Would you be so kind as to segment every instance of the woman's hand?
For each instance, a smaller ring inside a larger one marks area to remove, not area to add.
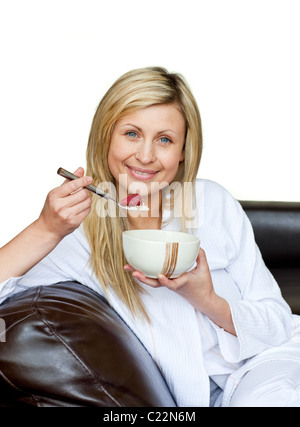
[[[177,293],[185,299],[197,310],[206,315],[217,324],[229,332],[235,335],[235,329],[233,324],[229,305],[226,300],[218,296],[215,292],[213,285],[212,279],[204,250],[200,248],[196,262],[196,267],[192,270],[183,274],[177,278],[173,279],[169,279],[163,275],[159,275],[157,279],[147,278],[140,272],[135,270],[128,264],[124,266],[124,270],[132,272],[133,277],[154,288],[163,286]]]
[[[52,190],[48,195],[44,206],[39,218],[27,227],[13,239],[0,249],[0,283],[12,277],[17,277],[24,274],[52,251],[65,236],[75,230],[81,223],[90,211],[91,205],[91,199],[87,190],[82,189],[93,180],[87,177],[83,177],[84,169],[80,168],[74,172],[80,178],[72,181],[66,181],[59,187]]]
[[[132,272],[133,277],[152,287],[159,287],[163,286],[177,293],[189,301],[193,305],[197,305],[198,299],[203,304],[214,292],[213,285],[204,250],[200,248],[196,262],[196,267],[192,270],[183,274],[177,278],[173,279],[169,279],[163,275],[159,275],[157,279],[148,278],[138,271],[136,271],[128,264],[124,266],[124,269]]]
[[[79,168],[73,173],[80,178],[71,181],[67,180],[60,186],[50,191],[46,199],[43,209],[37,222],[43,232],[59,240],[74,231],[83,221],[90,211],[91,207],[91,198],[89,192],[84,187],[92,182],[92,177],[84,177],[84,172],[83,168]]]

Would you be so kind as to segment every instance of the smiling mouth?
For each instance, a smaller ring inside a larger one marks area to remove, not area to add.
[[[127,167],[129,170],[130,174],[136,178],[143,179],[150,179],[158,173],[158,171],[151,170],[141,169],[140,168],[136,169],[127,165]]]

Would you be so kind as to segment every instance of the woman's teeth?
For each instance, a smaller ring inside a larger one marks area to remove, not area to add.
[[[151,175],[151,173],[137,171],[133,169],[132,170],[136,173],[142,175]]]

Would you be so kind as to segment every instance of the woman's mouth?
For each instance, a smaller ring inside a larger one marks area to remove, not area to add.
[[[129,172],[135,179],[142,180],[149,180],[153,178],[158,172],[158,171],[151,170],[138,168],[134,168],[127,165]]]

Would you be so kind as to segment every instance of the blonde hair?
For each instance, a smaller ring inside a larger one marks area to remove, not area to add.
[[[130,71],[119,78],[106,93],[100,103],[93,118],[87,149],[87,175],[92,176],[94,186],[107,181],[114,183],[114,179],[108,167],[108,155],[113,128],[117,120],[131,112],[154,105],[176,103],[180,108],[186,122],[185,159],[179,166],[174,182],[195,182],[200,162],[202,150],[202,134],[200,114],[195,100],[188,86],[181,75],[169,73],[166,69],[159,67],[150,67]],[[106,294],[110,287],[125,304],[133,315],[140,315],[149,320],[148,316],[140,296],[142,288],[123,267],[126,263],[122,245],[122,234],[128,227],[126,218],[119,215],[115,216],[99,216],[97,212],[97,196],[93,196],[92,210],[85,220],[84,225],[91,249],[91,265]],[[184,217],[182,223],[184,229]]]

